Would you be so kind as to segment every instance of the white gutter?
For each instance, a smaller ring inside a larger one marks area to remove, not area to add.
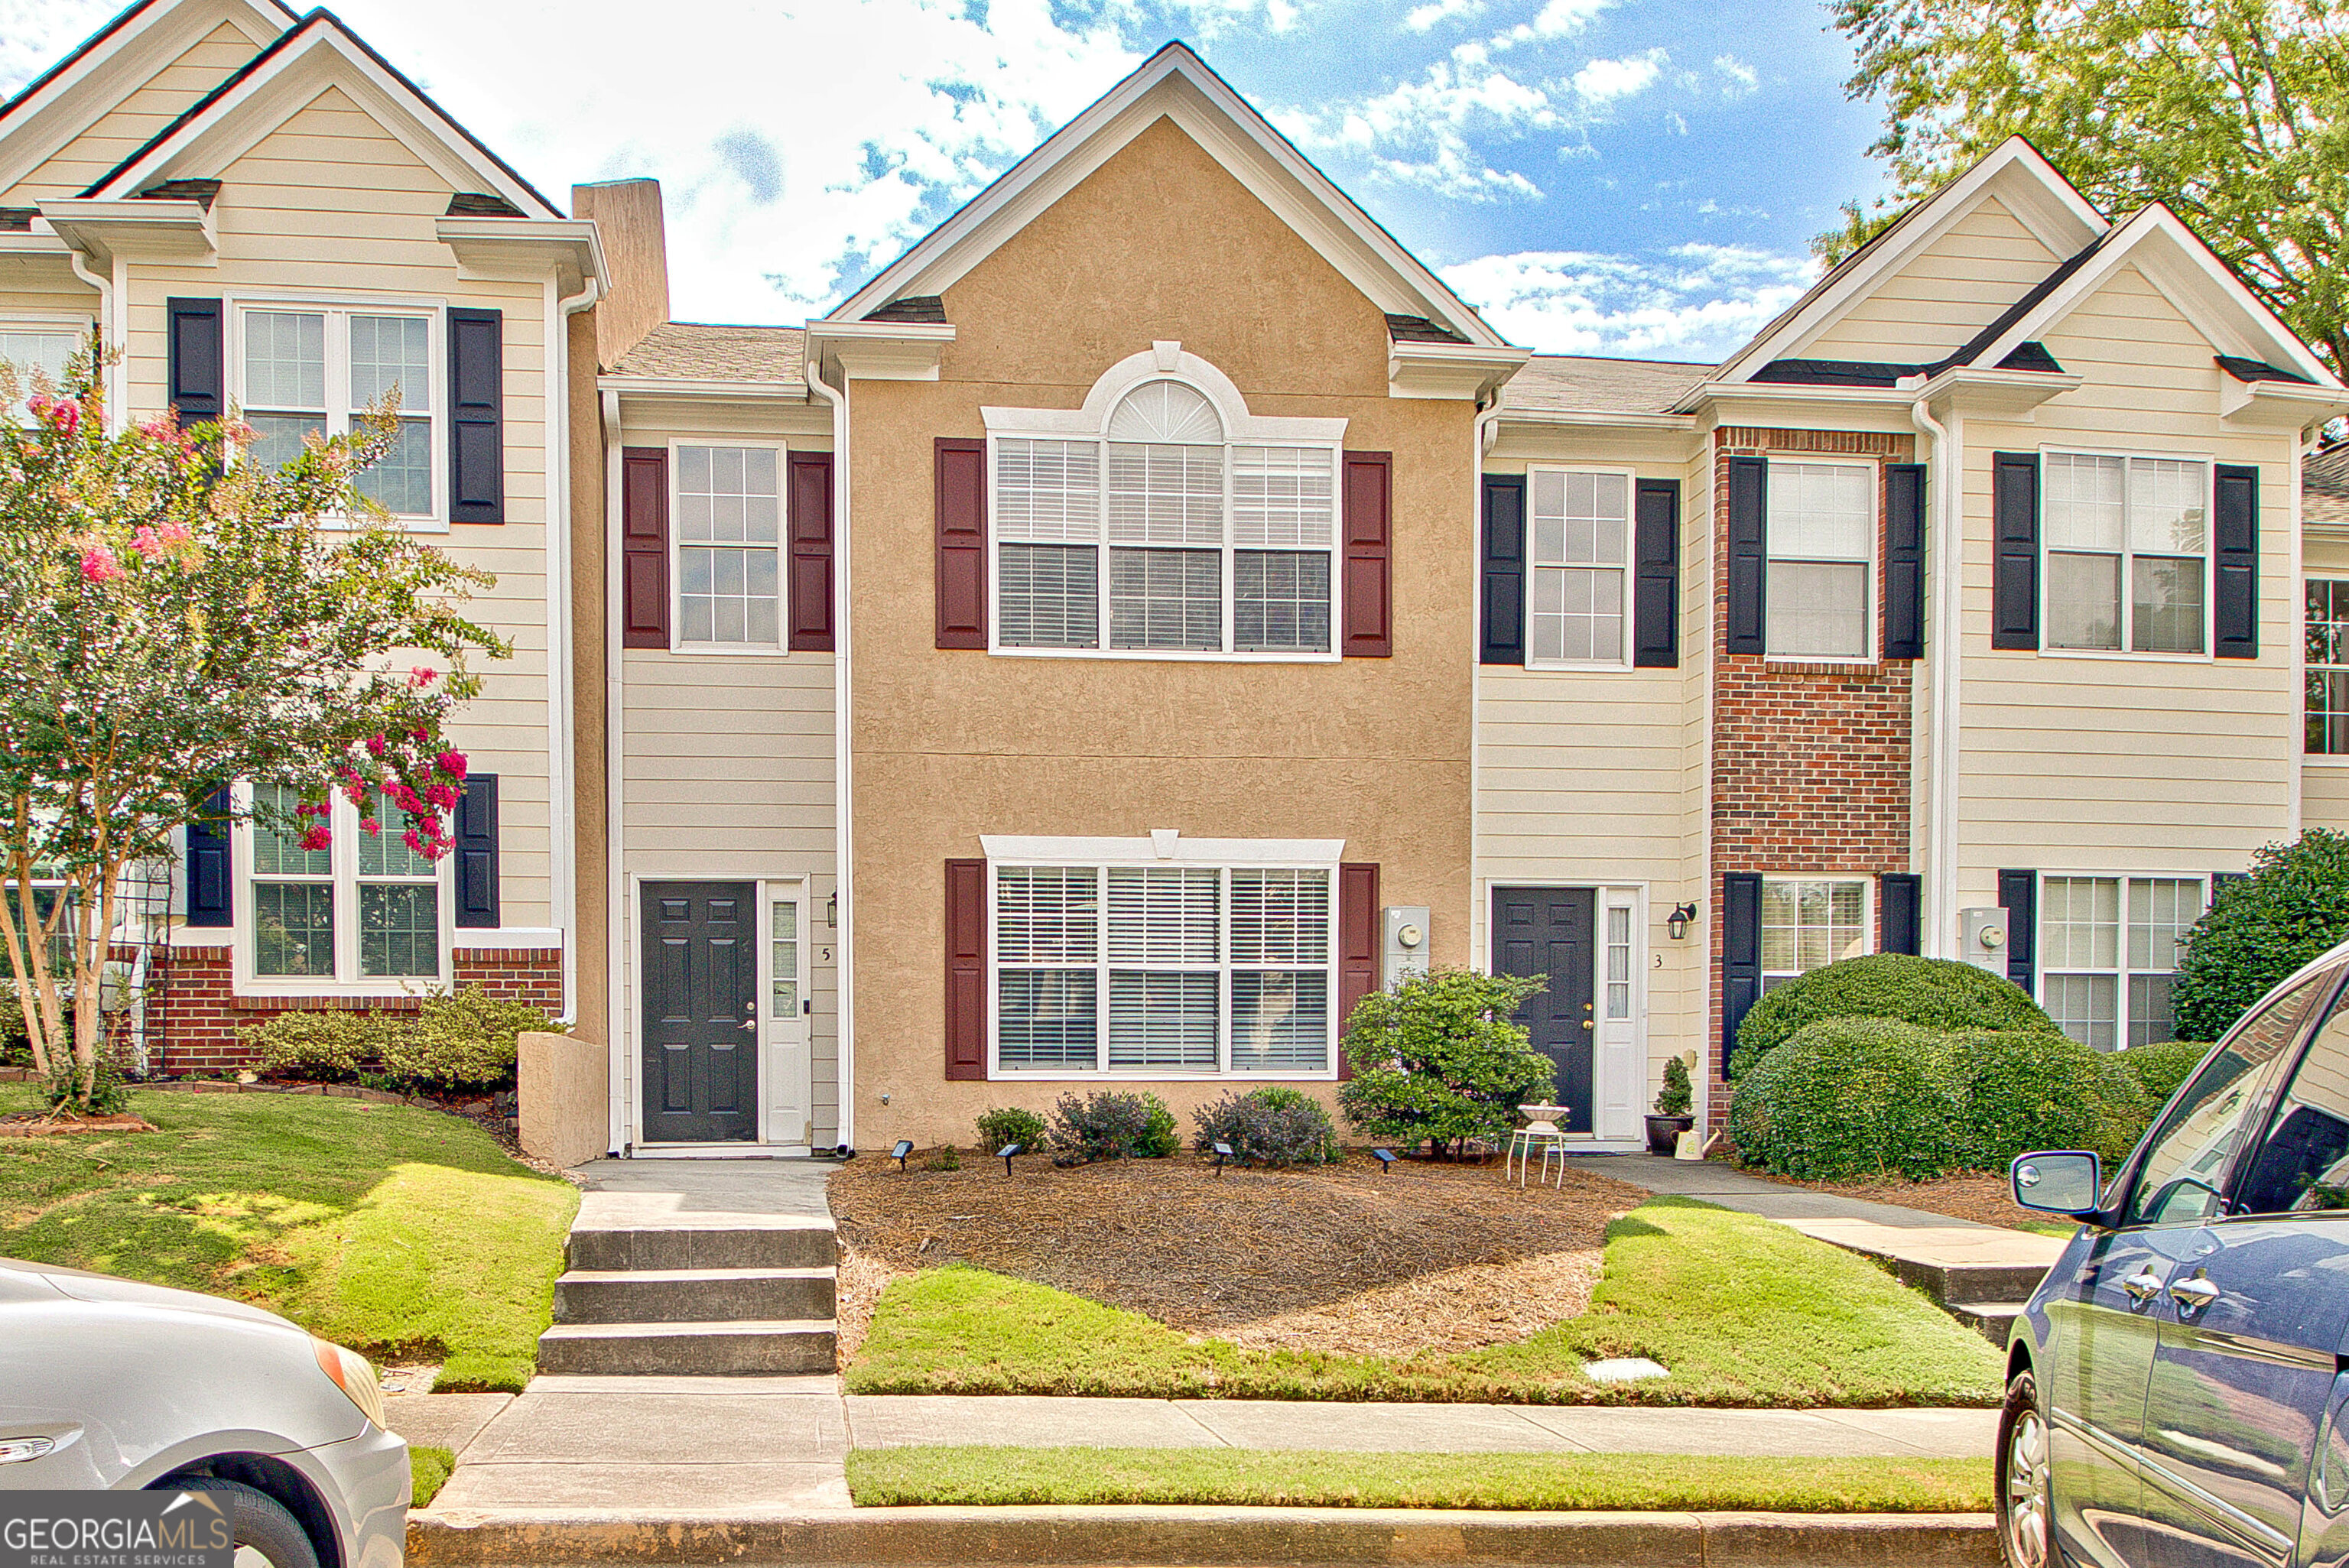
[[[834,680],[834,739],[835,843],[834,895],[838,912],[836,946],[838,1142],[854,1148],[854,924],[851,696],[852,655],[848,376],[843,368],[842,386],[836,390],[822,378],[820,352],[805,357],[804,373],[810,391],[831,405],[833,418]]]
[[[66,253],[72,271],[78,278],[93,288],[99,296],[98,324],[101,343],[105,348],[125,347],[125,340],[116,320],[116,306],[121,292],[118,287],[119,278],[109,278],[89,271],[83,253],[69,246]],[[119,361],[101,368],[101,391],[105,406],[105,427],[108,434],[118,434],[126,427],[119,396],[121,366]],[[114,269],[119,273],[123,271],[123,264],[118,257]]]
[[[547,610],[550,899],[551,922],[563,933],[562,988],[564,1010],[556,1024],[567,1031],[579,1015],[577,990],[575,696],[573,667],[572,512],[569,406],[569,321],[598,302],[602,293],[599,279],[590,273],[578,294],[561,298],[549,282],[546,355],[551,370],[547,443],[549,475],[545,550],[548,574]]]
[[[605,648],[605,851],[607,1032],[610,1049],[610,1147],[615,1151],[632,1150],[634,1119],[629,1069],[634,1037],[626,1011],[625,925],[626,881],[623,861],[623,808],[624,691],[620,627],[623,433],[618,392],[607,390],[601,393],[605,462],[605,601],[604,606]]]
[[[1960,948],[1956,923],[1959,873],[1958,784],[1961,724],[1960,702],[1961,562],[1964,524],[1962,507],[1962,419],[1953,407],[1946,424],[1935,418],[1925,397],[1911,404],[1911,418],[1920,431],[1932,438],[1927,516],[1929,571],[1927,648],[1930,699],[1929,713],[1930,752],[1923,903],[1928,913],[1920,934],[1925,956],[1952,957]]]

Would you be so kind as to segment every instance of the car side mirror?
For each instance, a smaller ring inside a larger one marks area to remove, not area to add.
[[[2023,1208],[2085,1221],[2097,1214],[2102,1184],[2099,1157],[2090,1151],[2050,1151],[2022,1154],[2011,1163],[2010,1181],[2013,1201]]]

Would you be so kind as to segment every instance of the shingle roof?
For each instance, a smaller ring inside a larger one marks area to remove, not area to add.
[[[2305,521],[2349,525],[2349,439],[2344,439],[2303,460],[2302,514]]]
[[[1688,390],[1714,373],[1713,365],[1584,356],[1536,355],[1504,387],[1501,403],[1505,408],[1536,412],[1660,413],[1669,411]]]
[[[711,381],[800,381],[803,376],[804,330],[797,327],[719,325],[693,323],[667,322],[657,326],[610,369],[617,375]]]

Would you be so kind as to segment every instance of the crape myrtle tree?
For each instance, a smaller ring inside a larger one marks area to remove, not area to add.
[[[426,857],[445,855],[467,761],[444,738],[449,716],[480,687],[471,659],[504,656],[505,646],[460,612],[470,593],[492,582],[396,527],[356,487],[360,472],[387,451],[397,429],[388,403],[344,438],[313,437],[280,469],[246,459],[254,433],[237,418],[184,428],[168,415],[108,434],[98,372],[109,355],[93,341],[55,386],[0,365],[0,932],[36,1070],[48,1077],[60,1111],[88,1111],[100,1078],[101,986],[127,872],[172,856],[175,831],[215,811],[228,784],[244,784],[228,812],[326,848],[333,794],[350,799],[367,832],[397,832]]]

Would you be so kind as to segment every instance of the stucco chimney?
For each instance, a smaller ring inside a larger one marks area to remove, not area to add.
[[[661,189],[657,180],[638,179],[573,186],[573,216],[597,223],[612,288],[595,310],[597,361],[607,370],[654,327],[668,319],[669,304]]]

